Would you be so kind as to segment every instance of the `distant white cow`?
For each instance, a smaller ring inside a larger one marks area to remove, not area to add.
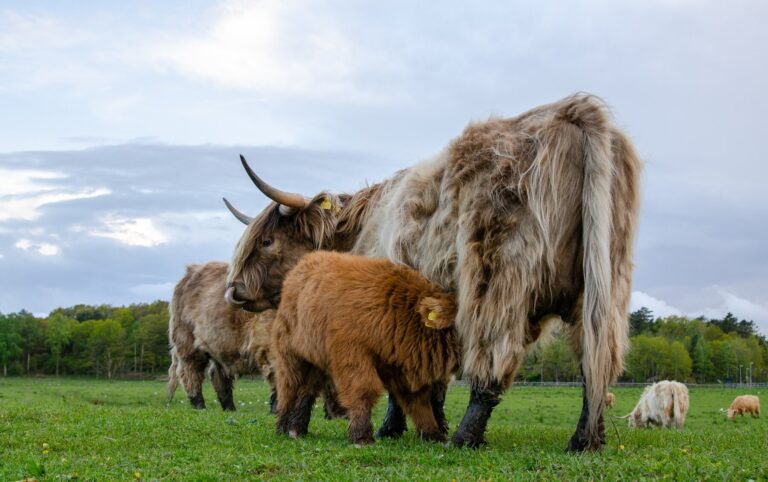
[[[629,428],[656,426],[667,428],[674,427],[683,428],[689,405],[688,389],[684,384],[674,381],[663,380],[646,388],[632,412],[622,418],[629,418]]]

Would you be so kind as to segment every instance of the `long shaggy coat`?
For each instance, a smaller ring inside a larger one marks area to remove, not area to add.
[[[331,252],[317,252],[305,256],[288,275],[283,286],[282,299],[273,328],[272,343],[278,394],[278,430],[298,437],[306,432],[312,402],[325,377],[331,376],[337,389],[340,403],[347,411],[350,420],[349,439],[356,444],[372,443],[371,409],[386,389],[410,417],[423,439],[444,440],[445,436],[431,406],[432,384],[447,383],[452,373],[459,368],[460,348],[457,335],[452,326],[455,316],[454,297],[428,281],[415,270],[380,259],[371,259]]]
[[[247,308],[257,310],[278,303],[281,294],[279,280],[308,249],[330,249],[392,260],[413,267],[433,282],[457,294],[458,309],[456,325],[464,349],[463,371],[474,392],[465,419],[453,442],[479,446],[488,416],[546,321],[559,316],[568,326],[581,363],[585,382],[583,413],[569,446],[572,450],[599,449],[604,441],[603,411],[607,386],[623,371],[623,361],[628,342],[627,313],[631,290],[633,244],[639,204],[640,161],[629,139],[614,125],[604,104],[593,96],[575,95],[510,118],[495,118],[469,125],[443,152],[384,181],[350,195],[319,194],[299,208],[290,211],[274,203],[252,221],[235,250],[228,281]]]
[[[256,314],[234,309],[227,304],[224,298],[225,284],[228,264],[220,262],[212,262],[202,265],[189,265],[185,275],[176,285],[170,307],[169,336],[173,365],[169,368],[168,401],[171,400],[180,380],[194,408],[205,408],[201,385],[210,362],[210,377],[222,407],[229,410],[235,409],[232,393],[234,380],[239,374],[262,373],[273,390],[274,384],[269,356],[270,328],[276,312],[271,310]]]
[[[759,417],[761,412],[760,407],[760,402],[758,397],[753,395],[743,395],[735,398],[727,411],[727,418],[733,421],[738,414],[742,416],[746,413],[750,413],[754,417]]]
[[[629,419],[628,424],[630,428],[657,426],[664,428],[683,428],[689,407],[689,396],[687,387],[683,384],[675,381],[664,380],[646,387],[637,404],[631,413],[624,417]]]

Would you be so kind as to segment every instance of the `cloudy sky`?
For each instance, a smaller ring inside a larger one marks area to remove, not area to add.
[[[757,321],[768,335],[768,150],[767,146],[768,3],[761,1],[640,0],[633,2],[431,2],[244,1],[126,2],[96,0],[72,2],[4,0],[0,10],[0,313],[26,309],[38,313],[77,303],[125,303],[168,298],[186,263],[228,259],[243,227],[223,209],[222,194],[252,215],[267,204],[243,174],[236,155],[244,152],[270,182],[294,191],[352,190],[436,153],[471,120],[516,113],[580,90],[603,96],[646,160],[633,306],[647,305],[657,314],[722,316],[726,311]]]

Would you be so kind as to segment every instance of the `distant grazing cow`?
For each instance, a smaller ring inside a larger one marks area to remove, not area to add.
[[[612,392],[607,392],[606,397],[605,404],[607,408],[611,408],[614,406],[615,402],[615,396]]]
[[[202,265],[189,265],[185,275],[176,285],[170,307],[169,334],[172,362],[169,372],[168,401],[172,399],[177,386],[180,380],[193,408],[206,408],[201,387],[210,362],[209,374],[222,408],[226,410],[236,410],[233,398],[233,386],[236,376],[244,374],[261,373],[269,383],[272,393],[271,401],[274,406],[274,379],[269,356],[270,330],[275,314],[275,309],[256,314],[232,308],[224,298],[227,272],[227,263],[212,262]],[[343,415],[336,403],[330,386],[325,390],[332,394],[326,398],[326,416],[330,418]]]
[[[674,381],[663,380],[646,388],[634,409],[631,413],[621,418],[629,418],[629,428],[656,426],[667,428],[674,427],[683,428],[689,405],[688,389],[684,384]]]
[[[633,245],[639,202],[640,161],[629,139],[614,124],[604,103],[590,95],[575,95],[515,116],[472,123],[438,155],[348,196],[321,192],[310,198],[276,189],[257,176],[243,159],[244,167],[258,188],[275,202],[253,219],[233,209],[233,215],[248,225],[233,255],[228,281],[231,303],[254,312],[278,306],[282,279],[301,256],[311,250],[326,249],[388,259],[412,267],[437,284],[458,294],[456,326],[463,345],[463,374],[470,387],[469,405],[452,441],[456,446],[482,446],[488,419],[547,320],[559,317],[566,323],[581,363],[583,381],[581,417],[567,447],[572,451],[599,450],[605,441],[603,411],[607,387],[623,370],[624,351],[628,346],[628,308],[631,292]],[[386,421],[403,424],[402,411],[391,400]]]
[[[371,410],[385,389],[412,419],[420,436],[426,440],[444,441],[447,430],[441,403],[433,404],[433,385],[444,386],[460,365],[460,345],[453,325],[456,311],[454,297],[428,281],[415,270],[381,259],[373,259],[332,252],[317,252],[305,256],[287,276],[284,283],[281,302],[272,330],[272,343],[278,398],[278,432],[297,437],[306,433],[315,396],[330,374],[337,389],[339,402],[347,411],[350,422],[348,436],[354,444],[374,443],[371,421]]]
[[[727,411],[727,418],[733,421],[738,414],[742,416],[746,413],[750,413],[754,417],[760,417],[760,402],[758,397],[753,395],[743,395],[735,398]]]

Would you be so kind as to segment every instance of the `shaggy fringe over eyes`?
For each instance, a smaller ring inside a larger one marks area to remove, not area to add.
[[[278,204],[273,203],[263,211],[258,216],[246,230],[235,249],[227,281],[230,282],[236,278],[241,277],[246,286],[260,286],[267,275],[267,266],[255,262],[249,266],[248,261],[253,254],[259,252],[259,244],[264,237],[268,237],[278,230],[283,230],[290,239],[297,241],[307,238],[312,244],[314,249],[333,249],[337,222],[343,209],[341,197],[327,192],[321,192],[312,198],[306,207],[298,211],[295,215],[287,216],[280,213]],[[326,207],[326,202],[330,202],[330,208]]]
[[[294,233],[293,239],[297,236],[312,241],[314,249],[327,249],[331,247],[335,234],[338,215],[342,208],[339,196],[325,192],[322,192],[313,197],[308,206],[296,213],[294,222],[292,224]],[[330,201],[330,208],[322,205]]]

